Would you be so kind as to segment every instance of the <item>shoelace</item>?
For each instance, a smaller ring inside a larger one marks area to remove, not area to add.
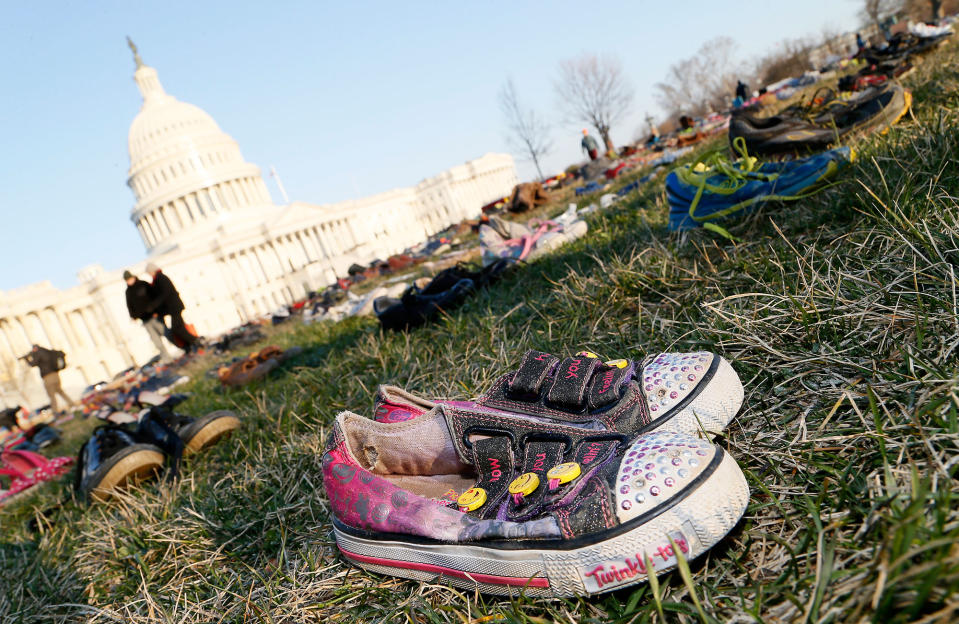
[[[807,101],[801,101],[796,105],[799,114],[797,115],[809,123],[815,124],[814,119],[819,114],[829,105],[837,100],[837,94],[830,86],[820,86],[815,90]],[[823,99],[819,100],[820,93],[824,93]]]
[[[690,205],[689,212],[690,217],[706,229],[717,233],[731,240],[736,240],[726,229],[710,221],[741,210],[741,208],[734,206],[701,216],[696,214],[696,209],[703,194],[707,188],[729,194],[735,193],[751,181],[756,180],[771,182],[778,178],[778,174],[763,174],[757,170],[758,159],[749,155],[744,137],[736,137],[731,148],[741,156],[740,160],[732,162],[720,151],[708,153],[689,166],[689,170],[697,172],[696,181],[697,191]],[[708,183],[709,178],[715,175],[723,176],[725,179],[717,185]]]
[[[702,162],[707,169],[697,178],[697,192],[689,208],[690,217],[707,229],[733,241],[739,240],[724,228],[710,221],[721,218],[744,209],[742,203],[701,216],[694,214],[700,199],[707,186],[707,179],[714,174],[728,176],[719,186],[728,193],[733,193],[752,180],[772,182],[779,178],[779,173],[763,173],[759,171],[759,158],[749,156],[744,137],[737,137],[733,143],[733,150],[741,155],[741,159],[733,164],[719,152],[715,152],[694,163],[691,167],[697,167]],[[814,185],[804,192],[787,197],[791,199],[803,199],[839,183],[832,183],[823,185]]]
[[[522,250],[518,260],[525,260],[539,239],[547,232],[560,230],[561,226],[551,221],[543,221],[535,230],[532,234],[510,239],[504,240],[504,243],[509,246],[514,247],[522,245]]]

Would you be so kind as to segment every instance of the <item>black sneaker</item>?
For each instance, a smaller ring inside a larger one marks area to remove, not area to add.
[[[445,290],[431,294],[426,293],[432,283],[422,290],[412,285],[404,294],[400,300],[382,296],[373,302],[373,309],[383,328],[395,331],[408,330],[425,324],[437,315],[440,311],[452,309],[476,289],[472,279],[465,278],[458,280]]]
[[[911,93],[894,82],[881,87],[873,87],[860,92],[853,97],[846,100],[836,100],[827,104],[822,112],[813,119],[815,124],[834,126],[841,137],[855,132],[868,129],[883,130],[896,122],[906,114],[911,106],[912,98]]]
[[[133,433],[119,426],[105,425],[96,428],[79,452],[74,484],[74,489],[88,500],[105,501],[112,497],[115,491],[129,484],[134,484],[159,472],[164,464],[164,454],[155,444],[144,443]]]
[[[470,279],[476,288],[481,288],[490,284],[500,277],[506,270],[515,264],[515,260],[508,258],[502,258],[478,270],[473,270],[470,266],[462,263],[446,269],[437,274],[418,294],[425,295],[435,295],[443,293],[453,287],[460,281],[464,279]]]
[[[433,318],[439,311],[451,309],[474,290],[487,286],[503,275],[516,262],[510,258],[502,258],[478,270],[473,270],[467,265],[459,264],[441,271],[423,288],[412,286],[404,293],[401,299],[381,297],[373,301],[373,310],[384,328],[396,331],[410,329],[424,324]]]
[[[175,433],[182,442],[184,454],[190,455],[214,444],[221,438],[240,426],[240,420],[233,411],[225,410],[217,410],[200,417],[193,417],[174,412],[173,408],[189,398],[189,394],[175,394],[167,396],[144,392],[136,398],[139,404],[150,409],[141,420],[141,429],[145,420],[156,420]],[[175,454],[177,446],[176,441],[168,440],[164,442]],[[163,427],[159,427],[156,435],[163,437]]]
[[[192,417],[177,413],[164,406],[158,406],[151,409],[141,422],[149,418],[163,423],[177,435],[182,442],[184,454],[189,455],[197,452],[214,444],[221,438],[240,426],[240,419],[232,412],[228,410],[219,410],[211,412],[201,417]],[[175,442],[170,442],[171,448],[176,448]]]
[[[795,117],[785,116],[776,116],[763,118],[741,113],[733,115],[730,121],[728,134],[731,147],[736,139],[741,138],[745,141],[746,148],[750,154],[765,155],[800,153],[823,150],[839,139],[836,130],[811,124]]]

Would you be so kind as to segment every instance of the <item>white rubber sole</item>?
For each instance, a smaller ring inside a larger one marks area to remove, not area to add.
[[[670,539],[687,559],[693,559],[706,552],[732,530],[744,513],[749,499],[749,490],[743,473],[731,456],[724,454],[718,466],[672,507],[626,532],[592,544],[567,550],[551,549],[505,550],[474,544],[419,544],[397,540],[387,541],[355,536],[333,527],[337,544],[344,556],[369,571],[420,581],[443,581],[458,587],[496,595],[547,597],[580,596],[603,593],[646,580],[647,557],[656,575],[676,566],[676,557]]]

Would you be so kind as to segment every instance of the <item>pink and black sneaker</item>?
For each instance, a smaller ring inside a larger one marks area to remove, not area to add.
[[[585,352],[563,359],[537,351],[528,351],[516,371],[501,376],[487,393],[473,401],[428,400],[393,386],[380,386],[373,419],[389,423],[402,422],[429,411],[439,404],[468,416],[472,428],[480,428],[505,418],[516,418],[525,421],[547,420],[631,435],[663,429],[681,433],[722,432],[743,404],[744,393],[740,379],[729,363],[719,355],[707,352],[657,354],[640,363],[626,360],[603,362],[594,354]]]
[[[323,462],[323,480],[331,505],[335,538],[342,555],[366,570],[421,581],[442,581],[492,594],[556,597],[602,593],[637,583],[675,566],[679,557],[695,559],[713,546],[738,524],[750,496],[744,475],[731,456],[712,443],[687,434],[662,431],[630,435],[551,418],[476,417],[476,413],[439,405],[408,419],[379,422],[348,412],[338,414]]]

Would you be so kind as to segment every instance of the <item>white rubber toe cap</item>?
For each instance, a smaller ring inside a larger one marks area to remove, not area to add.
[[[728,361],[718,355],[707,352],[692,353],[667,353],[658,355],[643,368],[642,381],[653,429],[692,433],[704,430],[711,433],[719,433],[725,429],[741,408],[744,398],[744,389],[737,374]]]

